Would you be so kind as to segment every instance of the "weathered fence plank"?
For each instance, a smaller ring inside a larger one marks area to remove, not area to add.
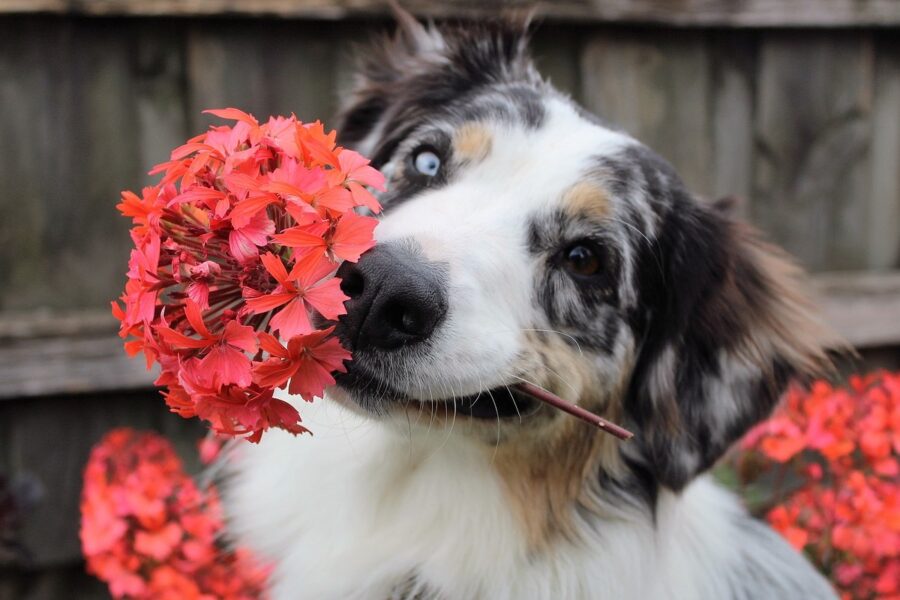
[[[187,103],[184,95],[185,67],[185,28],[180,24],[163,29],[156,24],[140,23],[135,26],[133,57],[136,83],[137,135],[140,155],[139,162],[143,173],[151,166],[168,160],[170,151],[183,143],[192,134],[188,127]],[[153,178],[144,174],[144,182],[149,183]],[[136,181],[130,187],[137,188]]]
[[[592,35],[585,46],[582,62],[582,81],[585,106],[611,123],[618,125],[671,161],[692,190],[708,196],[713,190],[712,168],[712,128],[709,116],[712,112],[710,55],[707,51],[707,36],[675,31],[628,33],[608,31]]]
[[[834,273],[820,274],[812,280],[826,321],[832,326],[852,345],[862,348],[888,347],[900,345],[900,271],[886,274],[864,273]]]
[[[738,210],[742,215],[747,215],[752,198],[753,146],[753,122],[754,104],[753,91],[758,45],[758,35],[754,32],[717,32],[712,35],[707,50],[710,54],[712,72],[711,77],[712,113],[707,118],[711,120],[712,138],[711,187],[709,191],[711,198],[735,196],[741,199]]]
[[[296,114],[302,120],[331,120],[335,111],[336,67],[339,53],[345,50],[335,43],[340,26],[329,24],[313,28],[309,24],[232,22],[215,24],[201,23],[191,27],[188,38],[188,73],[189,105],[192,131],[202,131],[213,119],[200,113],[205,109],[232,106],[239,107],[264,119],[270,114]]]
[[[127,256],[127,227],[112,208],[121,189],[141,180],[136,144],[125,142],[133,129],[135,106],[129,62],[129,39],[99,22],[78,24],[64,23],[45,28],[46,23],[31,20],[20,23],[0,21],[3,104],[4,155],[0,175],[0,202],[4,215],[0,236],[4,242],[0,273],[0,309],[26,309],[38,307],[100,306],[122,276],[122,265],[110,260],[110,256]]]
[[[872,121],[872,137],[870,154],[871,170],[868,176],[871,182],[869,209],[865,226],[867,267],[882,269],[894,268],[900,261],[900,33],[881,33],[876,36],[876,63],[874,81]]]
[[[145,388],[156,372],[148,372],[142,359],[130,360],[122,349],[122,342],[118,337],[107,333],[101,335],[93,334],[70,337],[58,336],[40,339],[27,339],[4,343],[0,341],[0,356],[4,356],[0,368],[0,397],[15,397],[40,396],[49,393],[80,393]]]
[[[874,56],[870,34],[811,34],[800,37],[783,33],[766,33],[760,51],[755,120],[756,151],[753,198],[751,214],[754,221],[811,270],[865,268],[868,258],[861,242],[866,236],[866,214],[871,201],[869,152],[872,124],[871,120]]]
[[[532,53],[538,68],[542,75],[550,80],[557,89],[569,94],[579,102],[583,96],[581,85],[580,60],[583,33],[579,30],[548,23],[537,30],[532,43]]]
[[[588,0],[503,0],[495,2],[479,2],[475,0],[403,0],[403,6],[416,14],[439,17],[481,17],[494,14],[501,8],[527,10],[535,6],[539,15],[554,19],[602,22],[718,26],[850,26],[900,24],[900,6],[893,0],[745,0],[738,2],[723,0],[605,0],[601,2]],[[383,0],[0,0],[0,12],[45,12],[94,15],[179,15],[188,16],[229,14],[329,19],[388,14],[387,3]]]

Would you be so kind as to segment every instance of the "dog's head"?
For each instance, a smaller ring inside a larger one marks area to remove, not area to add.
[[[553,452],[562,469],[634,476],[678,490],[711,464],[752,424],[767,415],[790,376],[817,373],[827,362],[823,347],[831,340],[798,290],[797,270],[778,250],[760,240],[752,229],[731,219],[726,208],[695,199],[668,163],[628,135],[600,123],[542,80],[526,55],[524,28],[502,23],[437,30],[403,16],[399,35],[365,54],[351,103],[345,107],[339,128],[345,144],[365,152],[388,177],[377,247],[340,272],[350,301],[339,330],[355,357],[337,395],[379,419],[399,415],[432,428],[442,421],[478,443],[497,443],[520,456]],[[520,381],[530,381],[633,429],[636,439],[624,445],[507,388]]]

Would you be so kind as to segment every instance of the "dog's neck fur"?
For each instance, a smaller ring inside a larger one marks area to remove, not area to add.
[[[702,477],[679,494],[662,490],[652,512],[609,499],[609,512],[584,514],[578,540],[563,535],[546,537],[549,543],[538,547],[511,496],[494,453],[440,429],[427,435],[360,418],[325,400],[303,412],[316,433],[315,438],[299,440],[271,431],[259,446],[242,445],[233,464],[236,469],[225,494],[233,536],[276,564],[272,587],[274,599],[323,598],[571,599],[624,598],[829,597],[827,585],[773,532],[748,517],[731,496]]]

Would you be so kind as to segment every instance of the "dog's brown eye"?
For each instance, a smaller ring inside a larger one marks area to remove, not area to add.
[[[596,274],[600,271],[602,264],[600,254],[594,246],[584,243],[576,243],[563,252],[563,265],[566,270],[575,275],[585,277],[591,276]]]

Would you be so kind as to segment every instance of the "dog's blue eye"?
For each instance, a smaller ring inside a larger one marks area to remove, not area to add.
[[[429,177],[433,177],[437,175],[440,169],[441,161],[435,152],[428,150],[423,150],[414,155],[414,165],[416,170],[421,174]]]

